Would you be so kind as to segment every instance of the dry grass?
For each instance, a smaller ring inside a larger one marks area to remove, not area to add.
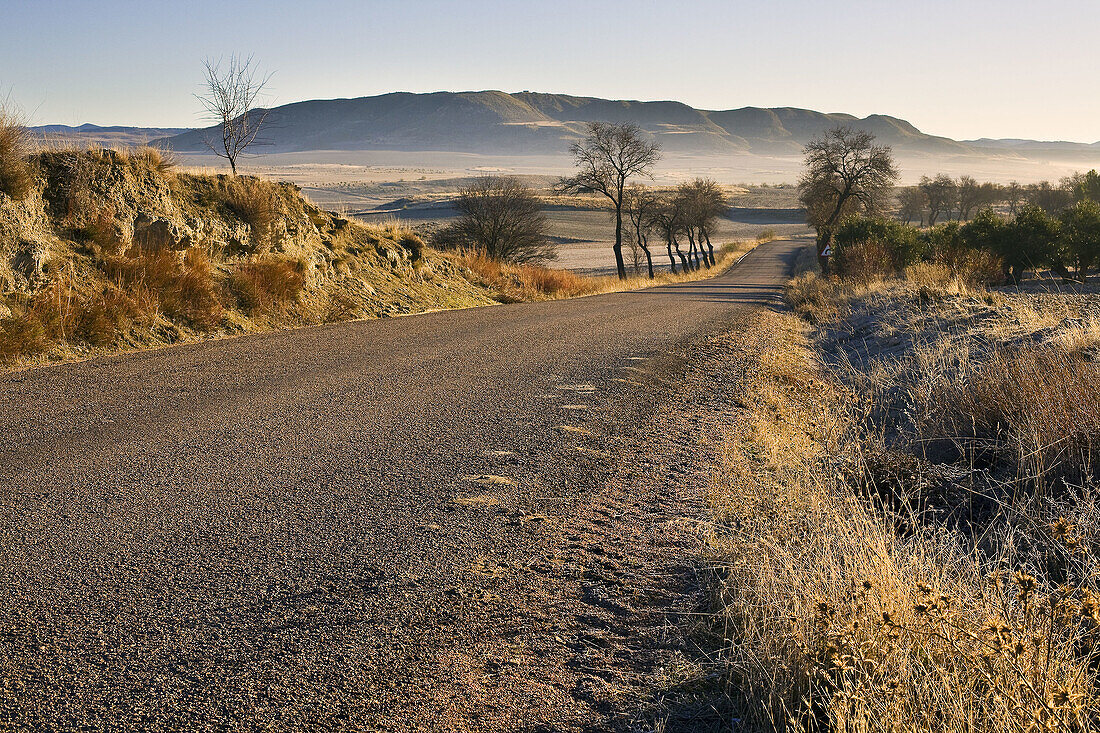
[[[270,244],[274,224],[277,217],[276,196],[272,183],[253,177],[232,177],[224,180],[223,194],[226,205],[240,220],[249,225],[253,251],[259,251]]]
[[[59,272],[53,280],[18,307],[18,312],[0,322],[0,360],[6,363],[47,351],[54,346],[81,344],[94,347],[113,346],[131,325],[154,325],[162,317],[184,322],[199,330],[209,330],[220,323],[223,310],[207,259],[200,250],[193,249],[182,255],[167,251],[143,253],[128,257],[106,257],[101,264],[106,282],[88,274],[78,275],[71,266]]]
[[[277,307],[297,300],[304,289],[305,281],[300,263],[274,258],[239,265],[230,275],[228,283],[231,290],[236,296],[241,307],[250,315],[270,313]]]
[[[31,160],[31,140],[29,131],[19,116],[0,106],[0,191],[14,199],[20,200],[29,195],[34,188],[34,170]]]
[[[999,518],[976,534],[910,514],[906,522],[867,489],[884,490],[877,441],[875,394],[855,393],[823,376],[800,320],[774,314],[740,341],[746,355],[756,355],[759,365],[746,387],[747,418],[728,435],[724,463],[711,493],[718,519],[713,539],[716,611],[736,714],[748,729],[955,731],[1085,731],[1100,720],[1096,644],[1100,621],[1095,559],[1081,548],[1094,542],[1097,510],[1088,502],[1060,512],[1001,503]],[[914,460],[899,460],[895,480],[913,482]]]
[[[604,278],[587,278],[565,270],[559,270],[533,265],[517,265],[494,259],[479,251],[461,251],[452,255],[455,262],[471,271],[477,280],[495,290],[502,302],[516,302],[574,297],[601,292]]]
[[[223,310],[213,276],[211,265],[205,253],[201,249],[193,248],[182,254],[166,250],[143,253],[132,256],[105,258],[101,267],[120,289],[128,293],[139,313],[154,317],[162,313],[170,318],[182,320],[201,330],[210,330],[221,321]]]
[[[172,171],[179,166],[179,159],[169,148],[160,148],[146,145],[138,148],[130,153],[130,158],[144,166],[163,175]]]
[[[959,349],[920,349],[914,362],[914,381],[908,395],[925,450],[945,449],[961,454],[969,463],[988,465],[993,461],[1008,462],[1016,480],[1028,483],[1041,492],[1057,491],[1066,481],[1079,482],[1096,477],[1100,458],[1100,366],[1091,356],[1062,342],[1029,348],[998,348],[988,357],[978,360]]]
[[[47,347],[46,337],[43,327],[36,319],[14,315],[0,320],[0,363],[8,364],[28,355],[39,353]]]

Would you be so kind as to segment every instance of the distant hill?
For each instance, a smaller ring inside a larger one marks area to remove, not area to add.
[[[84,124],[79,126],[55,125],[32,126],[32,133],[47,140],[84,145],[95,145],[109,147],[114,145],[125,146],[142,145],[154,140],[185,133],[189,128],[152,128],[117,126],[99,126],[92,124]]]
[[[849,124],[874,132],[880,141],[902,149],[939,153],[970,152],[970,147],[947,138],[926,135],[905,120],[883,115],[863,117],[793,108],[745,108],[721,111],[700,110],[676,101],[640,102],[526,92],[510,94],[497,91],[476,92],[396,93],[351,99],[313,100],[284,105],[269,110],[265,135],[271,152],[322,150],[429,150],[487,153],[561,153],[582,134],[586,122],[596,120],[634,122],[656,138],[665,151],[688,154],[742,153],[797,154],[810,138],[838,124]],[[192,130],[163,140],[179,151],[202,151],[212,130]]]

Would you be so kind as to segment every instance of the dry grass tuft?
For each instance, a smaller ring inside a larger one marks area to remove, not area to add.
[[[32,149],[29,130],[18,116],[4,107],[0,107],[0,191],[14,199],[20,200],[29,195],[34,188],[35,180],[34,170],[31,158]]]
[[[502,302],[516,302],[573,297],[600,292],[604,285],[603,278],[587,278],[565,270],[552,269],[530,264],[518,265],[495,260],[482,252],[466,250],[455,254],[454,258],[457,263],[473,272],[481,282],[497,291]]]
[[[127,291],[141,313],[154,316],[161,312],[171,318],[178,318],[201,330],[211,329],[221,322],[223,310],[214,281],[211,264],[202,249],[192,248],[182,255],[168,250],[160,250],[153,252],[139,252],[134,256],[106,257],[101,265],[120,290]]]
[[[300,263],[274,258],[239,265],[229,277],[229,287],[236,296],[242,308],[250,315],[268,313],[278,306],[297,300],[305,287],[305,280]]]
[[[847,305],[853,289],[835,279],[822,277],[816,273],[810,272],[795,277],[785,285],[785,298],[796,313],[815,324],[827,323],[836,319],[847,310]]]
[[[48,347],[44,329],[37,319],[14,315],[0,320],[0,363],[10,363],[22,357],[44,351]]]
[[[249,177],[233,177],[225,180],[223,193],[226,205],[238,218],[250,227],[253,251],[258,251],[270,244],[277,215],[276,202],[276,193],[272,183],[255,178]]]
[[[973,464],[986,464],[997,458],[1011,462],[1015,476],[1032,484],[1041,491],[1055,490],[1066,481],[1077,482],[1098,476],[1100,453],[1100,366],[1091,356],[1058,343],[1038,347],[995,350],[991,356],[980,361],[963,357],[958,351],[920,359],[916,385],[910,390],[909,401],[917,411],[917,423],[928,451],[946,443]]]
[[[130,153],[130,159],[162,175],[170,172],[179,166],[179,158],[168,148],[161,148],[148,145],[139,147]]]

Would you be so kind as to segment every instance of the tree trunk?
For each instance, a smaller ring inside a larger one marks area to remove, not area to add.
[[[646,258],[649,278],[653,280],[655,276],[653,268],[652,255],[647,245],[646,236],[639,236],[638,243],[644,253]]]
[[[714,249],[709,238],[709,234],[705,228],[701,228],[700,231],[705,240],[707,247],[709,259],[708,268],[716,265],[716,262],[714,254]]]
[[[616,235],[614,251],[618,276],[620,280],[625,280],[627,277],[625,265],[622,253],[622,212],[621,195],[619,200],[616,204]]]
[[[670,261],[670,265],[672,274],[677,274],[678,272],[675,258],[673,254],[672,242],[672,238],[670,235],[667,239],[667,253],[669,257]]]
[[[673,235],[672,243],[681,262],[683,271],[686,273],[691,269],[689,263],[688,259],[680,247],[677,239]]]
[[[696,241],[694,227],[688,227],[687,232],[689,243],[688,255],[692,270],[696,270],[700,269],[698,252],[696,246]]]

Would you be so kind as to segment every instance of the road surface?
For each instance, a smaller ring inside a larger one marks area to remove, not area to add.
[[[611,482],[623,482],[615,454],[659,410],[669,408],[688,348],[776,298],[801,244],[781,240],[758,248],[726,275],[706,281],[564,301],[510,305],[343,324],[196,344],[0,376],[0,727],[54,729],[567,729],[594,725],[607,712],[584,693],[575,650],[590,638],[576,629],[583,612],[563,598],[591,571],[614,577],[628,558],[613,545],[647,523],[640,499],[631,510],[592,512]],[[562,561],[570,547],[587,566]]]

